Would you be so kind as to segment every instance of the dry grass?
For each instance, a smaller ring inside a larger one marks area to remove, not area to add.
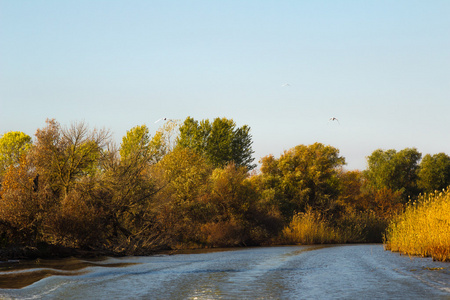
[[[290,224],[282,231],[282,239],[284,243],[291,244],[313,244],[336,243],[340,243],[340,238],[336,230],[329,226],[320,214],[309,209],[307,212],[298,214],[294,216]]]
[[[450,190],[448,189],[441,192],[437,192],[432,194],[420,196],[416,202],[408,204],[403,214],[396,217],[389,226],[386,233],[385,242],[386,249],[410,255],[416,255],[426,257],[431,257],[435,260],[444,261],[450,261]]]

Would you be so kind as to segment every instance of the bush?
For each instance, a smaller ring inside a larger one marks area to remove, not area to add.
[[[216,247],[239,246],[245,245],[245,241],[249,238],[248,237],[244,229],[243,225],[231,220],[214,223],[208,223],[203,225],[201,229],[202,234],[206,237],[206,242],[209,246]]]
[[[351,213],[349,212],[336,221],[336,225],[339,229],[342,243],[381,243],[384,231],[386,230],[387,224],[386,219],[378,216],[371,211],[366,212],[355,212]]]

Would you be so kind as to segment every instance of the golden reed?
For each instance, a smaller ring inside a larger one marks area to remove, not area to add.
[[[304,213],[299,213],[294,216],[290,224],[283,230],[282,235],[283,242],[289,244],[314,244],[337,243],[341,241],[339,234],[334,229],[330,227],[320,214],[309,209]]]
[[[427,257],[431,257],[435,260],[442,261],[450,261],[450,190],[446,189],[441,192],[432,193],[419,196],[418,200],[407,205],[403,213],[395,217],[388,227],[384,238],[385,248],[389,250],[406,254]]]

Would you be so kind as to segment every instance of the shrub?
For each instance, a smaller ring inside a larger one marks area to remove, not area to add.
[[[336,221],[336,225],[339,229],[341,238],[341,242],[348,243],[378,243],[382,242],[383,233],[386,229],[387,225],[386,219],[377,215],[371,211],[365,212],[348,212]]]
[[[206,237],[206,242],[209,246],[216,247],[236,246],[240,246],[245,245],[245,240],[248,239],[247,235],[242,224],[240,224],[233,220],[228,220],[215,223],[211,222],[203,225],[201,229],[202,234]]]

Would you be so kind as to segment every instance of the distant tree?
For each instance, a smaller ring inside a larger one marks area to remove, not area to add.
[[[216,118],[212,123],[208,120],[204,120],[199,122],[190,117],[188,117],[180,128],[180,134],[177,142],[179,147],[189,148],[202,155],[205,155],[212,164],[217,167],[225,167],[228,163],[233,162],[238,166],[244,166],[249,170],[255,168],[252,146],[252,141],[250,133],[250,129],[247,125],[237,128],[235,123],[232,119],[220,118]]]
[[[144,162],[150,160],[150,135],[147,126],[143,125],[131,128],[122,139],[121,147],[119,151],[120,153],[121,159],[125,160],[128,159],[135,159]]]
[[[32,141],[31,137],[22,132],[15,131],[11,131],[4,134],[0,137],[0,181],[9,166],[18,164],[21,157],[26,152],[30,149],[32,145]]]
[[[394,157],[397,151],[393,149],[387,150],[378,149],[373,151],[371,155],[367,157],[368,167],[364,172],[366,178],[372,187],[376,189],[380,189],[386,187],[391,188],[392,184],[391,179],[393,178],[395,171]]]
[[[324,145],[320,143],[316,143],[308,146],[304,145],[299,145],[283,153],[279,159],[269,156],[262,159],[261,174],[266,185],[266,189],[272,190],[274,194],[275,199],[280,202],[281,211],[288,220],[297,212],[304,212],[308,206],[325,213],[332,209],[333,202],[339,193],[339,180],[338,176],[340,168],[345,164],[345,159],[339,155],[339,150],[333,147]]]
[[[150,204],[154,191],[154,184],[150,177],[150,167],[153,157],[153,153],[151,143],[151,138],[147,126],[141,125],[130,129],[123,138],[119,152],[121,159],[115,159],[113,152],[111,153],[109,163],[106,169],[106,177],[113,195],[111,202],[115,216],[114,222],[114,226],[124,228],[126,223],[130,223],[129,220],[119,220],[128,214],[132,210],[139,209]],[[137,219],[136,215],[129,217]],[[141,212],[134,212],[135,215]]]
[[[367,158],[368,162],[368,168],[364,173],[369,185],[376,189],[388,188],[394,192],[400,191],[402,193],[404,201],[407,201],[408,196],[414,196],[418,194],[417,181],[417,173],[419,166],[419,162],[421,158],[421,153],[415,148],[407,148],[397,152],[398,151],[392,149],[388,150],[377,149]]]
[[[223,168],[219,168],[215,169],[210,178],[211,183],[210,200],[216,206],[220,213],[216,215],[216,218],[224,220],[235,219],[245,219],[247,211],[254,205],[256,198],[256,191],[248,179],[248,173],[245,167],[237,167],[232,163]]]
[[[440,153],[432,155],[428,154],[424,156],[420,164],[418,174],[418,187],[424,192],[429,193],[447,188],[450,184],[450,157],[444,153]]]
[[[162,159],[167,154],[172,151],[176,144],[175,136],[177,133],[178,125],[177,121],[171,120],[165,122],[163,126],[157,130],[152,138],[146,125],[136,126],[129,130],[123,138],[122,141],[120,151],[120,155],[122,159],[139,159],[143,162],[156,163]]]
[[[358,170],[347,171],[343,171],[339,172],[339,180],[341,188],[341,191],[339,196],[339,200],[346,209],[355,211],[364,210],[366,202],[362,190],[364,183],[364,177],[362,172]]]
[[[173,150],[176,146],[179,127],[180,126],[179,121],[175,120],[167,120],[162,127],[158,129],[151,140],[150,145],[152,156],[152,160],[154,164],[162,160],[162,158]]]
[[[50,157],[59,157],[54,164],[49,166],[38,164],[40,172],[51,179],[50,183],[57,196],[57,204],[53,215],[46,224],[46,236],[51,237],[51,241],[65,246],[76,247],[88,247],[92,249],[106,249],[126,253],[136,253],[137,249],[143,250],[151,244],[156,236],[153,231],[153,226],[155,215],[152,209],[155,186],[149,172],[151,157],[150,136],[145,125],[131,128],[123,138],[119,150],[105,140],[97,138],[108,138],[93,131],[85,131],[82,138],[85,142],[74,143],[68,142],[70,150],[74,146],[79,149],[72,152],[64,151],[63,142],[55,137],[55,144],[59,147],[50,153],[42,152]],[[73,174],[67,189],[59,178],[58,173],[53,172],[52,166]],[[66,161],[76,159],[81,160],[78,168],[59,168],[60,163],[63,167]],[[51,126],[41,137],[66,131],[56,126]],[[86,149],[92,152],[83,152],[85,143],[93,147]],[[77,124],[75,132],[85,127]]]
[[[386,187],[385,188],[368,190],[365,198],[364,205],[365,209],[369,210],[373,212],[378,216],[390,219],[394,214],[399,212],[403,207],[402,203],[404,200],[401,190],[394,191]]]
[[[111,187],[114,191],[113,204],[115,211],[121,214],[140,202],[150,199],[154,191],[153,184],[150,179],[149,170],[153,157],[150,134],[146,125],[137,126],[129,130],[122,140],[121,147],[119,151],[120,155],[120,160],[115,160],[112,155],[108,165],[106,174],[110,183],[113,183]]]
[[[100,204],[101,212],[106,215],[104,224],[104,228],[109,230],[106,236],[108,245],[115,251],[120,251],[126,253],[137,253],[137,248],[143,250],[151,244],[156,236],[153,232],[153,221],[155,213],[153,209],[154,203],[154,196],[156,192],[155,183],[150,172],[151,166],[149,163],[147,143],[143,143],[126,155],[119,157],[118,152],[113,149],[109,149],[104,160],[104,171],[102,176],[97,176],[99,182],[94,184],[94,192],[88,193],[94,198],[93,200]]]
[[[155,201],[157,204],[158,218],[159,226],[165,241],[169,246],[175,246],[179,243],[198,240],[199,231],[201,222],[204,218],[201,201],[208,188],[208,180],[213,170],[212,166],[205,157],[190,149],[177,147],[163,158],[163,159],[152,167],[152,177],[157,183],[158,192],[155,196]]]
[[[67,128],[61,128],[60,124],[53,119],[46,121],[47,125],[44,129],[37,129],[35,146],[33,148],[33,154],[34,162],[38,174],[49,182],[55,192],[62,191],[66,196],[75,182],[84,175],[91,174],[98,169],[103,147],[109,142],[109,132],[105,130],[95,130],[89,131],[87,126],[83,123],[75,123]]]
[[[160,192],[165,195],[166,199],[171,198],[172,201],[179,203],[183,203],[196,201],[203,192],[206,186],[208,178],[213,170],[213,168],[207,160],[196,152],[188,148],[177,148],[166,156],[154,167],[155,176],[163,178],[160,184],[165,188]]]
[[[256,207],[257,193],[255,188],[248,179],[248,170],[245,166],[236,167],[234,163],[231,163],[223,168],[216,168],[211,175],[209,180],[211,187],[205,201],[205,210],[209,213],[204,216],[204,223],[201,230],[206,239],[207,243],[213,246],[231,246],[244,245],[252,243],[252,239],[257,239],[259,236],[251,236],[251,232],[256,233],[264,230],[263,226],[258,226],[255,216],[259,215]],[[251,230],[257,228],[259,230]]]

